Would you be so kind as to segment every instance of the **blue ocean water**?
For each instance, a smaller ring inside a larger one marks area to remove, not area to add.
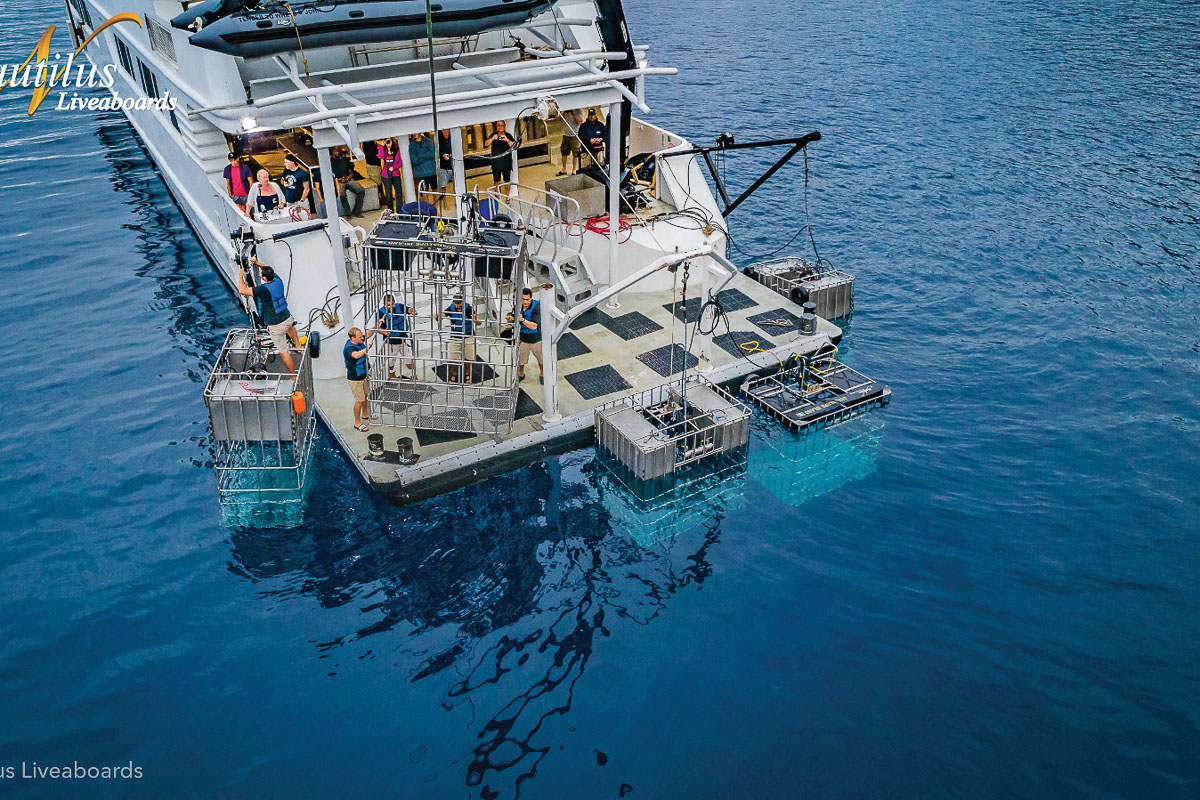
[[[862,424],[800,443],[759,422],[748,461],[689,493],[639,504],[615,487],[584,450],[422,504],[397,509],[362,487],[323,433],[305,523],[294,529],[222,525],[200,391],[207,367],[238,313],[122,116],[26,112],[27,94],[0,92],[0,264],[0,460],[0,764],[139,764],[140,782],[87,784],[0,779],[0,794],[24,797],[349,797],[608,798],[738,797],[1179,798],[1200,796],[1200,400],[1200,72],[1200,16],[1191,2],[803,4],[639,1],[628,4],[632,33],[681,76],[651,85],[652,120],[702,141],[728,129],[743,140],[820,129],[809,163],[811,216],[820,254],[857,276],[857,309],[847,332],[848,361],[893,386],[893,405]],[[748,252],[774,249],[803,221],[802,170],[791,167],[730,219]],[[22,62],[46,25],[65,21],[61,4],[14,0],[0,39],[0,63]],[[728,162],[729,179],[744,186],[762,160],[750,154]]]

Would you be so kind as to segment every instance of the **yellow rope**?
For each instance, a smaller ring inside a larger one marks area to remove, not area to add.
[[[297,23],[290,3],[284,1],[283,5],[288,10],[301,54],[307,84],[311,89],[311,78],[304,48],[299,32]]]

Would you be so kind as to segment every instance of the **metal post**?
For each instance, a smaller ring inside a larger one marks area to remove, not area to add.
[[[466,191],[466,184],[462,130],[459,126],[451,130],[452,160],[455,191],[455,199],[456,217],[461,221],[463,214],[461,206],[461,197]]]
[[[518,148],[514,148],[510,155],[511,159],[511,179],[510,183],[515,185],[520,183],[519,178],[519,165]],[[519,140],[519,131],[517,127],[520,123],[519,119],[515,118],[507,121],[507,126],[510,134],[516,142]],[[514,190],[510,188],[510,192]]]
[[[609,106],[608,123],[609,141],[608,145],[609,173],[609,270],[608,274],[609,284],[614,283],[619,279],[617,270],[619,249],[620,203],[619,184],[620,180],[621,124],[621,104],[615,103]],[[619,308],[619,294],[613,294],[606,307],[614,309]]]
[[[334,271],[339,293],[339,297],[342,311],[341,316],[344,330],[348,330],[354,324],[347,270],[347,264],[340,223],[339,197],[332,168],[329,148],[320,148],[318,152],[318,162],[321,170],[322,186],[325,198],[326,214],[328,220]]]
[[[711,358],[712,342],[712,332],[706,334],[698,329],[696,332],[699,338],[699,363],[697,367],[697,372],[703,373],[712,370]],[[713,295],[712,282],[710,274],[711,268],[706,258],[701,268],[702,281],[701,302],[701,310],[709,302]],[[697,323],[698,328],[700,323],[698,318]]]
[[[540,310],[539,330],[541,334],[542,350],[540,360],[544,375],[544,408],[543,419],[547,422],[553,422],[563,419],[557,408],[557,359],[553,312],[555,297],[553,283],[541,284],[539,296]]]
[[[398,143],[399,149],[402,159],[402,177],[403,189],[405,197],[405,203],[409,203],[416,200],[415,184],[411,161],[409,153],[409,138],[407,134],[403,134],[398,137]]]

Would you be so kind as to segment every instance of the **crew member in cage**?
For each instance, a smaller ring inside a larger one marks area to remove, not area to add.
[[[288,308],[285,288],[283,282],[275,273],[272,267],[264,264],[255,258],[251,258],[252,263],[259,268],[260,282],[252,288],[246,283],[250,267],[244,266],[239,276],[238,291],[240,295],[251,297],[255,300],[258,317],[266,325],[269,338],[275,346],[285,366],[292,375],[296,375],[296,368],[290,352],[289,341],[298,349],[300,345],[294,319]]]
[[[376,334],[374,330],[364,334],[360,328],[352,327],[348,333],[348,340],[343,349],[343,357],[347,372],[347,377],[354,401],[353,407],[354,427],[361,432],[368,432],[369,428],[363,421],[367,407],[369,361],[366,340]]]
[[[479,321],[470,304],[465,302],[462,292],[454,294],[453,303],[435,317],[436,321],[446,317],[450,320],[451,336],[449,343],[449,383],[459,383],[459,367],[463,366],[461,383],[472,383],[473,364],[466,363],[475,361],[475,328]]]
[[[383,304],[379,309],[376,331],[386,335],[386,350],[388,358],[388,376],[393,379],[410,377],[404,375],[401,366],[402,359],[407,357],[412,380],[417,380],[415,360],[415,350],[410,331],[409,316],[417,316],[416,308],[397,305],[392,294],[388,293],[383,296]]]
[[[537,359],[539,364],[539,382],[544,384],[544,370],[542,366],[542,359],[539,347],[541,341],[540,322],[540,301],[533,300],[532,291],[528,288],[523,288],[522,295],[520,317],[518,372],[519,381],[525,378],[525,368],[531,355]],[[506,316],[509,322],[513,322],[513,313]]]

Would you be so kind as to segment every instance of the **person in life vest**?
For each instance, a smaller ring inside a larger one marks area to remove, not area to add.
[[[450,321],[451,336],[449,344],[449,358],[451,362],[449,369],[449,382],[454,383],[459,382],[459,366],[465,367],[462,371],[462,383],[471,383],[473,368],[466,366],[466,362],[475,362],[475,328],[479,321],[470,304],[465,302],[463,294],[460,290],[454,297],[452,304],[436,316],[434,320],[440,320],[444,317]]]
[[[343,357],[347,372],[347,377],[354,401],[353,409],[354,425],[355,429],[366,433],[369,429],[363,421],[367,404],[369,373],[368,348],[365,340],[376,334],[374,330],[364,334],[361,329],[354,327],[348,331],[348,340],[343,349]]]
[[[292,375],[296,375],[296,368],[290,352],[289,342],[298,349],[299,341],[294,319],[288,308],[285,287],[272,268],[253,258],[252,263],[259,268],[261,282],[252,288],[247,284],[248,268],[244,268],[239,275],[238,291],[240,295],[252,297],[255,303],[257,315],[267,327],[268,335],[279,353],[284,364]]]
[[[386,336],[386,351],[388,355],[388,372],[390,378],[404,377],[401,368],[402,359],[407,358],[412,379],[416,380],[415,352],[411,334],[411,329],[408,317],[418,315],[414,308],[396,304],[393,295],[384,294],[383,304],[379,309],[376,331]]]
[[[520,380],[525,378],[525,368],[531,355],[538,359],[539,366],[539,381],[544,384],[544,371],[542,367],[540,349],[541,336],[540,325],[540,302],[533,300],[531,289],[525,288],[522,292],[521,309],[519,313],[519,342],[518,375]],[[509,313],[508,318],[509,323],[513,322],[513,314]]]

